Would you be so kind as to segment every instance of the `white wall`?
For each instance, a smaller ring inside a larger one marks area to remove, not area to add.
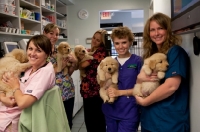
[[[200,130],[200,124],[199,126],[200,118],[200,114],[199,116],[200,110],[199,96],[200,90],[200,69],[199,71],[200,63],[200,57],[195,55],[194,56],[193,49],[193,41],[194,33],[189,33],[191,34],[187,34],[181,35],[183,40],[183,42],[182,47],[186,50],[189,55],[191,63],[190,76],[190,118],[191,132],[199,132]],[[200,32],[197,32],[196,34],[200,39]]]
[[[100,22],[99,11],[106,10],[113,10],[132,9],[140,9],[144,10],[144,22],[148,19],[149,15],[149,8],[150,0],[74,0],[75,5],[68,6],[68,18],[67,22],[68,26],[68,42],[71,44],[75,44],[75,39],[77,38],[79,39],[79,43],[87,47],[87,48],[91,46],[90,45],[86,45],[85,40],[86,38],[91,37],[92,37],[93,33],[100,28]],[[89,16],[88,19],[84,20],[80,20],[77,15],[77,14],[80,9],[85,9],[89,12]]]

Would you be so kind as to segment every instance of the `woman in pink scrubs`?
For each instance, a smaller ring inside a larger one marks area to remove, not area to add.
[[[7,97],[6,98],[5,93],[1,92],[0,95],[0,132],[17,132],[18,130],[18,123],[20,115],[22,110],[30,106],[35,102],[40,99],[45,92],[47,90],[53,87],[55,83],[55,74],[53,66],[51,62],[46,62],[47,58],[51,55],[52,51],[52,48],[50,40],[45,36],[43,35],[36,35],[29,40],[27,44],[27,50],[26,48],[27,55],[29,62],[32,66],[31,68],[27,70],[21,78],[16,78],[7,74],[4,75],[2,81],[3,81],[12,87],[13,91],[13,96],[11,97]]]

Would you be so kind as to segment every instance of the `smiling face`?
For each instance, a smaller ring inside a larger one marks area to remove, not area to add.
[[[33,41],[30,41],[29,45],[27,49],[27,55],[29,62],[32,66],[33,69],[36,70],[41,67],[45,64],[48,56],[39,46],[38,48],[34,45]]]
[[[92,40],[91,45],[92,43],[92,48],[96,49],[101,45],[102,41],[102,37],[100,33],[95,33],[93,37],[92,36]]]
[[[52,45],[55,45],[56,41],[57,42],[59,35],[59,29],[58,28],[54,28],[49,32],[44,32],[44,35],[49,38]]]
[[[118,57],[121,58],[125,58],[130,56],[130,54],[129,49],[132,43],[128,40],[128,37],[119,39],[120,38],[116,37],[113,39],[114,46],[118,54]]]
[[[150,37],[152,41],[156,44],[158,49],[159,49],[161,48],[163,43],[165,42],[167,37],[167,33],[166,29],[165,29],[158,24],[157,22],[153,20],[153,21],[150,22]]]

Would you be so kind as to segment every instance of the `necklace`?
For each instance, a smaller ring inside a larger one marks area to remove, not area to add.
[[[43,67],[45,67],[48,63],[47,61],[43,66],[39,67],[36,71],[32,72],[34,71],[32,70],[28,78],[23,81],[22,80],[20,77],[20,82],[22,83],[26,83],[28,80],[31,74],[37,71]],[[24,76],[24,71],[23,74]]]
[[[37,69],[38,70],[33,71],[33,68],[32,70],[30,74],[31,74],[37,71],[43,67],[45,67],[48,63],[47,61],[46,63]]]

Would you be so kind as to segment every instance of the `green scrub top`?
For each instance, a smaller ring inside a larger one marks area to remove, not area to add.
[[[166,73],[164,80],[162,80],[163,82],[168,78],[179,75],[180,77],[181,75],[181,83],[178,89],[172,95],[167,98],[163,100],[146,107],[142,107],[141,116],[141,124],[142,130],[150,132],[189,132],[189,79],[189,69],[190,63],[188,55],[185,51],[184,49],[179,46],[175,45],[177,46],[174,46],[168,51],[167,56],[169,67]]]

